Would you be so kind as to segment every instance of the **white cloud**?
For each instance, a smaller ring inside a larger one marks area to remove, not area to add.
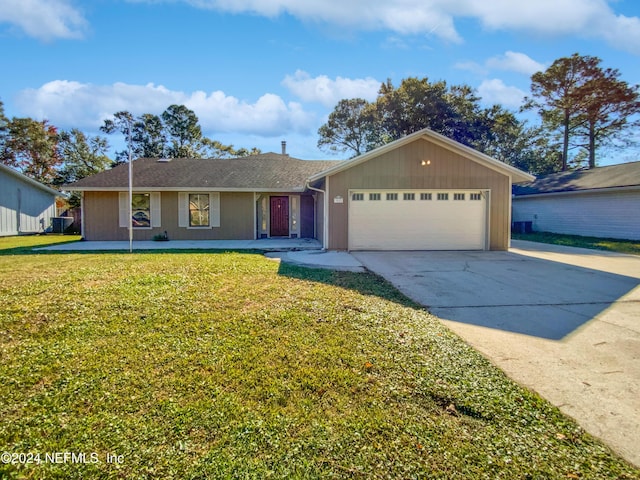
[[[453,17],[448,13],[447,0],[293,0],[128,0],[134,2],[158,3],[162,1],[169,2],[179,1],[200,8],[236,13],[251,13],[272,18],[285,13],[306,21],[321,22],[348,27],[355,27],[362,30],[389,30],[403,34],[433,34],[449,41],[460,42],[461,38],[455,30],[453,23]]]
[[[231,96],[227,96],[219,90],[208,95],[204,92],[199,91],[194,93],[183,103],[197,114],[205,131],[222,132],[239,132],[267,136],[280,135],[290,131],[302,133],[308,133],[315,127],[315,116],[304,110],[301,104],[294,102],[285,103],[278,95],[268,93],[260,97],[255,103],[251,104]]]
[[[486,29],[523,31],[540,35],[564,36],[569,35],[603,39],[617,48],[640,54],[640,18],[616,14],[607,0],[538,0],[534,1],[490,0],[299,0],[163,0],[185,2],[199,8],[206,8],[237,13],[248,12],[273,18],[285,12],[300,19],[368,30],[389,30],[402,34],[423,34],[434,35],[450,42],[462,42],[453,22],[457,18],[476,18]],[[160,0],[130,0],[156,3]]]
[[[205,132],[234,132],[269,136],[292,132],[307,133],[314,129],[316,121],[314,114],[305,111],[298,102],[285,103],[278,95],[265,94],[254,103],[249,103],[219,91],[208,93],[201,91],[186,93],[151,84],[137,85],[118,83],[111,85],[96,85],[64,80],[57,80],[44,84],[40,88],[23,90],[18,96],[16,103],[24,115],[40,119],[48,119],[55,125],[65,128],[74,127],[96,131],[104,120],[118,111],[125,110],[137,115],[144,113],[161,114],[170,104],[183,104],[195,112]]]
[[[2,0],[2,5],[0,9],[0,23],[6,23],[17,26],[28,35],[45,41],[49,41],[58,38],[73,39],[82,37],[87,23],[80,11],[72,6],[68,0]]]
[[[334,81],[325,75],[321,75],[312,78],[307,72],[301,70],[297,70],[294,75],[287,75],[281,83],[286,87],[295,95],[302,100],[306,102],[317,102],[329,108],[334,107],[341,99],[358,98],[363,98],[370,101],[375,100],[381,83],[376,79],[369,77],[362,79],[351,79],[337,76]]]
[[[491,70],[496,70],[511,71],[529,76],[539,71],[543,71],[546,69],[545,65],[534,60],[525,54],[508,50],[505,54],[492,57],[488,59],[482,64],[473,61],[459,62],[455,64],[455,68],[469,71],[482,76],[488,75]]]
[[[491,69],[512,71],[530,76],[537,72],[546,70],[546,66],[532,59],[524,53],[510,51],[506,51],[504,55],[493,57],[486,61],[486,66]]]
[[[526,93],[518,88],[511,86],[507,86],[501,79],[491,79],[483,81],[477,89],[478,92],[482,99],[482,103],[489,105],[498,104],[508,108],[517,108],[521,106]]]
[[[287,0],[128,0],[132,2],[155,4],[173,2],[187,3],[195,7],[237,13],[249,13],[271,17],[286,13],[306,21],[321,22],[352,28],[367,30],[388,30],[402,35],[413,34],[433,35],[450,42],[461,42],[462,38],[454,26],[457,18],[476,18],[486,29],[523,31],[541,35],[565,36],[570,35],[603,39],[616,48],[640,54],[640,18],[616,14],[611,5],[616,2],[604,0],[542,0],[519,2],[508,0]],[[2,0],[0,23],[7,23],[18,27],[28,35],[44,40],[60,38],[80,38],[87,27],[87,22],[79,9],[73,5],[73,0]]]

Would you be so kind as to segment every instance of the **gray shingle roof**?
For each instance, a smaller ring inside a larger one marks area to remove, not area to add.
[[[603,167],[586,170],[579,170],[560,172],[539,177],[535,181],[519,185],[514,185],[513,192],[516,196],[589,190],[608,188],[640,186],[640,161]]]
[[[302,191],[308,178],[312,175],[336,165],[342,161],[301,160],[285,155],[267,153],[240,158],[224,159],[204,159],[182,158],[165,161],[149,158],[136,159],[132,162],[134,188],[181,189],[179,188],[198,189],[250,190],[263,191],[273,190],[280,191]],[[110,170],[84,178],[72,184],[62,186],[66,190],[107,190],[126,189],[128,185],[128,164],[121,164]]]

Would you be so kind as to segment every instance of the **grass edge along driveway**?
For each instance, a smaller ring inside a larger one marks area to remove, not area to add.
[[[36,254],[16,249],[15,240],[0,239],[0,247],[14,254],[0,256],[0,448],[18,461],[0,464],[0,478],[640,478],[640,473],[537,395],[517,385],[432,317],[375,275],[301,268],[277,263],[255,254],[191,252],[128,254]],[[44,457],[57,452],[70,452],[73,457]]]

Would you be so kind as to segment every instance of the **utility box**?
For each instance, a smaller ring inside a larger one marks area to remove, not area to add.
[[[74,217],[52,217],[52,229],[53,233],[64,233],[68,227],[72,225],[74,221]]]

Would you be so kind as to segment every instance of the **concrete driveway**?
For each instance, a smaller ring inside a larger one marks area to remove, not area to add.
[[[426,307],[454,331],[518,382],[534,390],[579,422],[583,428],[604,441],[629,461],[640,467],[640,304],[640,257],[519,241],[514,241],[510,252],[358,252],[353,254],[365,267],[387,279],[408,296]]]

